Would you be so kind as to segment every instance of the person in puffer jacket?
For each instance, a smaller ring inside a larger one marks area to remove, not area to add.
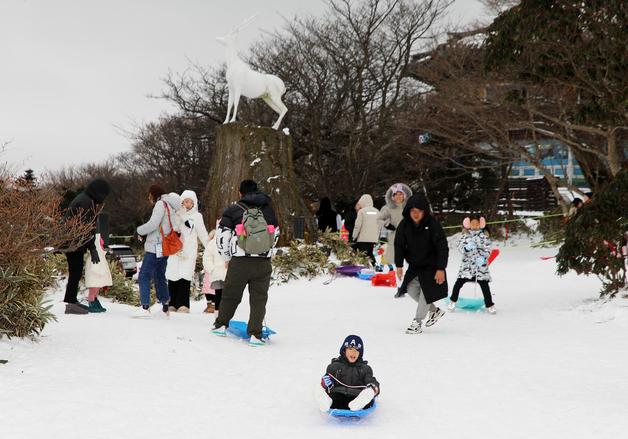
[[[364,352],[364,343],[358,335],[350,335],[345,338],[340,348],[340,356],[333,359],[326,369],[326,373],[321,380],[321,387],[316,396],[318,400],[321,411],[326,411],[330,409],[348,409],[354,411],[372,407],[374,399],[380,392],[380,384],[373,375],[373,370],[363,358]]]
[[[363,194],[356,205],[358,212],[357,217],[353,231],[353,236],[355,243],[353,246],[354,250],[365,253],[370,259],[373,266],[377,264],[373,253],[374,245],[379,241],[380,227],[378,220],[379,210],[373,206],[373,200],[370,194]]]
[[[96,232],[96,214],[102,206],[106,198],[110,192],[110,187],[107,181],[101,178],[96,178],[89,183],[84,191],[80,192],[71,202],[65,214],[66,219],[76,216],[80,218],[81,222],[88,224],[92,224],[93,228],[91,235],[91,239],[78,248],[65,253],[68,264],[68,279],[64,299],[66,305],[65,314],[88,314],[88,307],[78,302],[77,295],[78,295],[79,283],[83,274],[85,253],[89,250],[89,257],[91,262],[95,264],[100,263],[100,258],[94,237]]]
[[[166,194],[162,186],[158,184],[154,184],[149,187],[148,200],[154,206],[149,221],[137,228],[137,234],[144,243],[145,253],[138,277],[140,296],[141,309],[137,311],[135,317],[150,317],[150,283],[154,281],[157,298],[162,306],[162,310],[167,316],[169,313],[168,305],[170,300],[165,274],[168,257],[163,255],[162,242],[162,231],[164,236],[170,235],[171,229],[170,223],[174,226],[176,210],[181,206],[181,198],[175,193]]]
[[[208,244],[209,238],[202,215],[198,210],[198,201],[196,193],[191,190],[185,190],[180,194],[181,204],[174,218],[175,230],[180,231],[183,247],[179,252],[169,257],[166,270],[166,275],[170,297],[169,310],[183,313],[189,313],[190,307],[190,294],[191,282],[194,278],[198,251],[199,240],[205,248]]]
[[[229,262],[227,273],[225,279],[219,314],[214,323],[212,331],[215,335],[225,336],[227,327],[242,299],[244,289],[248,286],[250,306],[250,313],[246,331],[250,337],[249,344],[253,346],[261,346],[266,343],[262,333],[272,269],[271,259],[272,251],[278,240],[279,234],[279,225],[268,195],[258,191],[257,183],[252,180],[242,180],[239,191],[241,197],[240,201],[229,206],[223,213],[216,233],[216,243],[219,253],[224,260]],[[247,212],[261,213],[266,226],[264,230],[264,246],[268,250],[258,254],[248,254],[240,244],[246,248],[248,242],[245,233],[244,217]],[[240,228],[240,234],[236,231]]]
[[[451,312],[454,310],[458,299],[460,290],[465,283],[470,282],[477,282],[480,286],[484,299],[486,309],[491,314],[495,314],[496,310],[493,302],[489,284],[491,277],[489,270],[488,261],[491,251],[491,241],[485,229],[485,222],[484,218],[476,214],[470,216],[463,221],[464,230],[457,247],[459,252],[462,253],[463,257],[457,279],[454,285],[448,308]]]

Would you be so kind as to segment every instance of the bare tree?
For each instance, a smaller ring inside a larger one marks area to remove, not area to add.
[[[400,0],[388,1],[372,0],[361,2],[342,0],[329,2],[329,14],[323,18],[297,18],[287,22],[285,28],[270,35],[267,39],[253,47],[248,61],[253,67],[275,74],[284,80],[288,89],[285,98],[289,111],[285,121],[294,139],[296,171],[305,186],[305,193],[314,197],[337,192],[340,188],[350,194],[372,189],[388,183],[394,178],[389,158],[396,153],[399,139],[392,126],[396,111],[405,105],[409,97],[419,93],[414,83],[403,76],[413,53],[420,41],[428,36],[450,2],[445,0]],[[178,76],[170,75],[164,95],[189,114],[201,114],[221,121],[226,110],[225,84],[219,72],[195,67],[190,71]],[[272,112],[253,102],[244,105],[238,115],[248,121],[267,124],[272,118]]]

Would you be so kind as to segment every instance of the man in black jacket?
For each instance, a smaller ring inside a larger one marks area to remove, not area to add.
[[[403,212],[404,219],[399,224],[395,238],[395,261],[398,279],[404,279],[403,262],[407,261],[409,265],[405,280],[408,286],[408,293],[418,304],[414,320],[407,329],[406,333],[417,334],[422,332],[421,325],[429,310],[430,314],[424,326],[431,326],[445,314],[432,303],[447,297],[446,269],[448,258],[448,246],[446,236],[439,222],[432,216],[428,202],[423,194],[419,193],[412,196],[408,201]]]
[[[263,326],[272,270],[271,260],[272,250],[278,239],[279,233],[279,226],[269,196],[258,191],[257,184],[251,180],[243,180],[240,185],[240,201],[230,206],[224,211],[216,233],[216,243],[219,253],[229,264],[223,289],[220,310],[214,324],[213,334],[224,335],[229,323],[242,299],[245,286],[249,288],[250,315],[247,328],[247,332],[250,337],[250,344],[256,346],[263,345],[265,341],[262,335]],[[243,220],[246,210],[259,209],[267,224],[272,244],[267,247],[268,251],[256,254],[247,253],[240,244],[239,240],[245,237],[236,233],[236,227],[244,227]]]
[[[72,201],[69,206],[65,216],[68,218],[78,215],[81,221],[87,224],[93,224],[94,229],[90,236],[90,240],[77,249],[65,253],[68,263],[68,280],[64,300],[67,304],[65,314],[88,314],[88,307],[78,303],[77,296],[79,283],[82,276],[84,265],[84,257],[87,250],[89,250],[91,259],[94,264],[100,261],[95,244],[96,213],[110,192],[110,186],[103,178],[96,178],[87,185],[86,189],[77,195]]]

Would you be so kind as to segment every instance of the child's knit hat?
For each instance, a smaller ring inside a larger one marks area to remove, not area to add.
[[[345,338],[340,349],[340,355],[344,357],[345,349],[350,348],[356,349],[359,353],[358,359],[362,359],[364,351],[364,345],[362,340],[359,336],[355,335],[350,335]]]

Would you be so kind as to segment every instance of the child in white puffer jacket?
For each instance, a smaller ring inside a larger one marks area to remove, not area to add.
[[[207,306],[204,313],[213,313],[219,309],[225,277],[226,277],[228,263],[219,255],[215,239],[216,231],[212,230],[209,234],[209,241],[203,255],[203,260],[204,276],[203,280],[202,291],[205,295],[207,302]]]
[[[468,282],[477,282],[480,286],[484,298],[485,306],[488,312],[492,314],[496,313],[489,285],[491,278],[489,270],[489,263],[488,259],[491,252],[491,241],[485,229],[486,225],[485,219],[478,215],[471,215],[463,220],[464,231],[458,244],[458,250],[462,253],[463,257],[457,280],[454,285],[448,309],[454,311],[461,287]]]

